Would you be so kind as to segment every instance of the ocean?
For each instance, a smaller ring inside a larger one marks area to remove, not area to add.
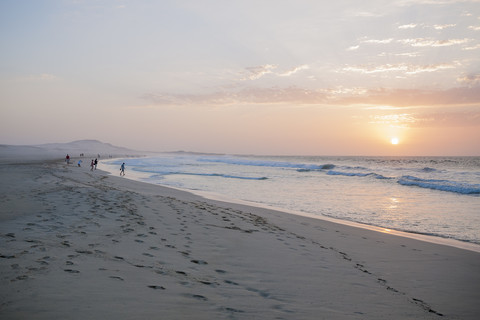
[[[200,154],[179,152],[159,154],[153,157],[114,159],[102,161],[102,168],[118,175],[120,165],[125,161],[127,177],[149,183],[179,188],[210,197],[240,201],[320,218],[332,218],[341,221],[405,232],[414,235],[425,235],[440,239],[452,239],[480,246],[480,157],[338,157],[300,156],[255,156]]]

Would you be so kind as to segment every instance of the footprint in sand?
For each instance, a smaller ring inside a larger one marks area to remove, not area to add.
[[[224,310],[232,313],[244,313],[245,311],[233,308],[227,307],[225,307]]]
[[[204,301],[208,301],[208,300],[205,296],[196,294],[183,294],[183,296],[195,299]]]
[[[162,286],[156,285],[149,285],[148,287],[153,289],[156,290],[166,290],[166,288]]]
[[[64,269],[65,272],[72,273],[80,273],[80,271],[72,269]]]

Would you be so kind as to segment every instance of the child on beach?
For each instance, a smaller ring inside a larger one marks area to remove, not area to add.
[[[77,164],[79,168],[80,167],[81,167],[82,160],[79,160]]]
[[[94,161],[95,171],[97,168],[97,166],[98,162],[97,157]]]
[[[123,176],[121,175],[125,176],[125,171],[124,173],[125,169],[125,163],[122,163],[121,167],[120,168],[120,175]]]
[[[90,167],[91,165],[91,171],[95,170],[94,169],[95,163],[94,165],[94,161],[92,158],[91,162]]]
[[[70,161],[70,157],[69,154],[67,154],[65,160],[67,163],[68,165]]]

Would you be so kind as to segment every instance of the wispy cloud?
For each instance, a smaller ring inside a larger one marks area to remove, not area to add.
[[[286,103],[313,104],[327,101],[327,96],[323,91],[310,90],[292,86],[294,87],[279,88],[281,87],[263,88],[248,87],[235,91],[222,91],[200,95],[188,94],[157,94],[149,93],[140,97],[157,105],[221,105],[244,104],[267,104]]]
[[[401,25],[397,28],[402,29],[413,29],[417,27],[418,25],[419,24],[410,23],[412,24]]]
[[[473,86],[480,85],[480,74],[468,74],[470,75],[465,75],[458,78],[457,79],[458,82],[464,85]]]
[[[246,76],[241,79],[244,80],[256,80],[261,78],[266,75],[270,74],[281,77],[286,77],[291,76],[303,70],[309,69],[309,65],[301,65],[285,71],[274,72],[274,70],[278,69],[278,65],[267,64],[260,66],[250,67],[244,68],[247,72]]]
[[[413,47],[441,47],[450,46],[467,43],[473,40],[471,39],[466,38],[462,39],[457,39],[437,40],[429,38],[415,38],[413,39],[404,39],[396,40],[400,43],[412,46]]]
[[[354,51],[359,49],[361,47],[358,45],[354,45],[356,46],[349,46],[351,47],[347,48],[347,51]]]
[[[354,72],[366,74],[382,73],[389,72],[401,72],[405,74],[409,75],[427,72],[434,72],[445,69],[451,69],[456,67],[459,63],[448,63],[428,65],[416,65],[410,64],[403,63],[399,64],[372,65],[348,66],[341,70],[349,72]]]
[[[387,106],[391,108],[419,106],[471,105],[480,106],[480,88],[474,86],[455,88],[443,90],[387,89],[383,88],[369,89],[358,87],[344,87],[328,88],[313,90],[293,86],[289,87],[272,87],[268,88],[248,87],[235,90],[226,90],[203,94],[159,94],[151,93],[145,94],[141,98],[155,105],[203,105],[212,106],[254,104],[290,104],[295,105],[302,104],[335,105],[344,106],[361,104],[367,106]],[[472,84],[478,81],[478,76],[471,76],[470,80]]]
[[[413,114],[404,113],[402,114],[377,115],[372,115],[371,114],[369,123],[372,124],[384,124],[389,125],[393,127],[400,127],[402,128],[410,126],[410,125],[415,123],[418,121],[414,116]]]
[[[394,55],[397,56],[401,56],[412,57],[416,57],[420,56],[420,53],[418,52],[407,52],[403,53],[398,53]]]
[[[433,25],[433,28],[437,30],[443,30],[449,28],[455,27],[457,25],[455,24],[445,24],[443,25]]]
[[[356,104],[363,103],[367,105],[373,105],[382,106],[387,105],[395,107],[428,106],[441,106],[452,105],[456,106],[465,105],[469,105],[480,106],[480,87],[471,86],[467,87],[462,87],[443,90],[428,90],[406,89],[386,89],[382,88],[371,90],[360,96],[351,96],[338,99],[337,103],[344,104]]]
[[[386,44],[390,43],[395,39],[391,38],[387,38],[389,39],[371,39],[362,41],[362,43],[373,44]]]
[[[266,64],[266,65],[251,67],[247,67],[246,69],[248,73],[247,78],[251,80],[255,80],[260,78],[267,74],[269,74],[274,73],[271,71],[277,68],[277,66],[276,65]]]
[[[450,28],[456,27],[458,25],[456,24],[437,24],[431,25],[423,23],[419,24],[415,23],[409,23],[411,24],[406,24],[398,26],[398,29],[412,29],[420,27],[424,29],[428,29],[443,30]]]
[[[297,67],[296,67],[292,69],[282,73],[278,73],[279,76],[285,77],[290,76],[302,70],[306,70],[310,68],[309,67],[308,65],[302,65]]]
[[[480,44],[475,44],[477,45],[462,48],[462,50],[468,51],[471,50],[475,50],[480,49]]]
[[[391,127],[403,128],[416,127],[443,127],[454,126],[458,127],[473,126],[480,126],[480,111],[472,111],[467,109],[462,112],[456,111],[452,111],[451,108],[448,108],[442,112],[428,113],[416,112],[418,113],[407,113],[380,115],[371,115],[369,118],[369,123],[374,124],[387,125]]]
[[[415,122],[411,124],[414,127],[459,127],[476,126],[480,126],[480,111],[469,111],[467,110],[463,112],[453,111],[450,112],[448,111],[433,113],[419,114],[415,116]]]

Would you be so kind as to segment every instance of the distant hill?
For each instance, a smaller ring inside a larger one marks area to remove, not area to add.
[[[51,151],[60,151],[63,153],[67,152],[67,154],[70,149],[71,156],[79,156],[80,153],[84,153],[86,155],[96,155],[100,154],[107,155],[125,155],[138,154],[141,152],[122,147],[115,146],[109,143],[105,143],[97,140],[78,140],[73,142],[65,143],[52,143],[48,144],[36,145],[36,147],[42,148]]]
[[[67,153],[72,157],[80,157],[81,153],[85,157],[98,157],[99,154],[101,158],[131,156],[140,156],[146,153],[137,151],[122,147],[115,146],[109,143],[105,143],[97,140],[80,140],[67,143],[53,143],[37,145],[18,146],[14,145],[0,145],[0,162],[9,162],[13,161],[18,162],[37,160],[64,159]]]

